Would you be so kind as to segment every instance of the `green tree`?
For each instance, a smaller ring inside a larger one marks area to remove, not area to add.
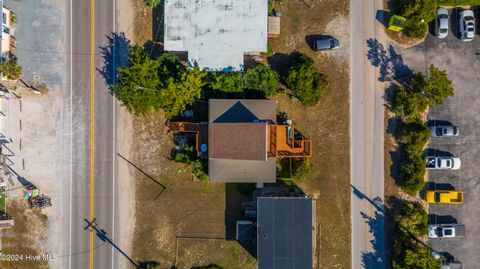
[[[313,60],[306,55],[302,54],[292,66],[289,70],[289,73],[286,78],[285,81],[287,85],[292,91],[295,95],[304,105],[308,106],[312,106],[318,103],[318,102],[323,95],[326,87],[326,81],[323,75],[319,73],[319,72],[315,66]]]
[[[441,70],[437,68],[432,64],[429,68],[429,72],[428,76],[425,80],[425,84],[423,86],[422,91],[425,95],[428,101],[429,106],[436,106],[444,104],[444,99],[449,97],[454,96],[454,89],[452,83],[452,81],[448,79],[448,74],[447,76],[446,70]]]
[[[248,70],[245,75],[245,83],[247,88],[251,90],[256,90],[260,91],[264,93],[266,97],[274,96],[277,92],[279,84],[279,77],[277,73],[268,66],[263,64],[260,64],[253,68]]]
[[[403,229],[407,232],[416,237],[420,237],[427,234],[428,224],[428,215],[421,205],[416,203],[405,202],[407,203],[403,204],[398,217],[398,223],[401,229]]]
[[[0,65],[0,74],[8,79],[12,80],[16,80],[20,79],[20,78],[23,73],[23,68],[19,65],[18,65],[16,61],[10,61],[6,62],[1,62]]]
[[[207,82],[208,87],[214,90],[223,92],[234,93],[240,93],[244,91],[245,87],[244,77],[243,73],[239,72],[231,72],[227,73],[223,72],[212,72],[208,74]]]
[[[427,31],[427,23],[435,19],[436,15],[436,9],[437,7],[436,0],[397,0],[392,2],[395,13],[400,15],[406,18],[407,20],[403,31],[407,36],[415,38],[420,38],[424,37]]]
[[[158,75],[163,87],[165,87],[170,79],[179,80],[181,76],[185,69],[176,56],[170,53],[164,53],[157,59],[159,63]]]
[[[294,158],[296,159],[292,159],[292,177],[293,181],[298,182],[302,181],[306,179],[310,176],[311,172],[311,162],[310,158]]]
[[[429,74],[426,76],[420,73],[415,73],[407,85],[398,87],[395,93],[393,104],[395,112],[407,119],[412,120],[418,120],[420,117],[420,113],[424,112],[428,106],[432,106],[443,105],[443,101],[444,99],[454,95],[454,90],[452,83],[449,79],[445,70],[441,70],[432,65],[429,68]]]
[[[204,83],[203,80],[206,74],[204,71],[200,71],[198,67],[196,67],[193,69],[187,70],[181,74],[179,81],[176,81],[172,78],[169,79],[167,85],[165,89],[161,90],[160,95],[160,103],[161,107],[167,115],[171,116],[176,114],[180,111],[185,109],[187,105],[191,105],[196,99],[200,98],[201,94],[201,89]]]
[[[427,269],[438,268],[442,265],[442,261],[436,259],[432,257],[430,249],[424,246],[419,244],[415,244],[412,248],[405,250],[405,256],[404,260],[405,268],[418,269]]]
[[[424,176],[426,167],[425,166],[425,162],[421,155],[414,154],[410,154],[405,157],[401,164],[400,169],[400,180],[399,184],[402,189],[408,194],[413,195],[417,192],[422,189],[425,183],[424,180]]]
[[[122,67],[118,68],[118,84],[114,85],[113,88],[116,96],[129,111],[138,114],[144,114],[152,110],[156,110],[160,109],[160,93],[159,88],[160,84],[160,80],[158,75],[159,61],[150,58],[148,54],[140,47],[136,46],[130,50],[129,63],[127,67]]]
[[[159,6],[162,2],[162,0],[145,0],[146,3],[149,7],[154,8]]]
[[[398,141],[404,145],[406,150],[408,154],[414,154],[421,155],[425,145],[428,141],[430,137],[430,131],[424,124],[417,122],[408,123],[403,125],[399,131],[398,137]]]

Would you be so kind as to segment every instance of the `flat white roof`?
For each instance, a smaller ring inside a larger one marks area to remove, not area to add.
[[[189,62],[192,66],[196,63],[202,69],[210,70],[233,71],[243,70],[244,52],[266,52],[267,42],[267,0],[165,0],[165,24],[164,47],[166,51],[188,51]]]

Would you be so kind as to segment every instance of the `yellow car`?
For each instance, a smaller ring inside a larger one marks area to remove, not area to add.
[[[436,191],[431,190],[426,192],[426,201],[431,204],[463,204],[463,201],[464,193],[461,191],[436,190]]]

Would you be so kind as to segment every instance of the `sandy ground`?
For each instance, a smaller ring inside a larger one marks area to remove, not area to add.
[[[118,213],[119,223],[115,237],[115,241],[125,253],[133,253],[132,245],[135,227],[135,202],[135,182],[134,173],[132,166],[122,159],[117,157],[117,162],[118,202]],[[116,145],[117,153],[129,160],[134,158],[131,148],[133,135],[133,119],[131,114],[117,102],[116,114],[117,118],[116,129]],[[133,27],[135,18],[134,12],[131,12],[134,0],[117,0],[117,31],[120,33],[125,33],[126,38],[131,40],[134,45],[136,42],[135,32]],[[132,265],[125,259],[118,254],[118,268],[128,268]]]

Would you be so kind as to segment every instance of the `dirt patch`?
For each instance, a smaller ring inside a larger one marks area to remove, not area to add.
[[[151,114],[144,117],[134,117],[134,162],[138,168],[136,172],[136,224],[134,240],[134,250],[133,259],[141,261],[158,261],[163,269],[174,265],[176,258],[176,237],[209,238],[224,239],[227,233],[225,213],[231,211],[226,209],[227,204],[226,199],[228,190],[225,184],[210,184],[206,185],[193,179],[190,166],[176,163],[169,159],[170,152],[174,147],[172,135],[166,134],[165,119],[161,114]],[[234,241],[218,240],[216,247],[211,248],[207,240],[200,240],[191,246],[183,241],[179,248],[181,263],[177,268],[188,268],[183,266],[199,266],[206,262],[214,262],[226,268],[255,268],[249,266],[254,263],[253,257]],[[239,263],[232,267],[231,258],[219,259],[223,256],[227,257],[232,253],[237,253]],[[229,196],[234,196],[230,191]]]
[[[39,210],[30,210],[25,199],[17,199],[9,198],[8,203],[8,212],[15,220],[15,224],[13,228],[0,231],[1,236],[2,252],[3,255],[13,254],[12,258],[17,258],[17,261],[6,261],[3,257],[0,261],[0,267],[5,268],[10,268],[27,269],[36,268],[40,269],[44,268],[48,268],[48,259],[43,261],[43,257],[38,260],[32,260],[35,256],[49,254],[42,251],[46,240],[46,231],[47,216]],[[55,253],[49,253],[53,255]]]

